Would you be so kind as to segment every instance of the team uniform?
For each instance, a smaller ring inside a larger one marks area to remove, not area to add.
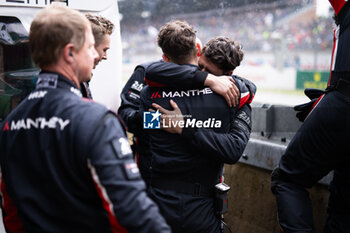
[[[150,175],[149,170],[150,164],[150,158],[151,156],[148,147],[148,138],[144,134],[142,127],[142,120],[139,115],[140,97],[141,90],[147,85],[144,79],[145,75],[145,68],[148,64],[144,64],[136,67],[134,72],[124,87],[121,93],[121,104],[118,110],[118,113],[121,117],[125,123],[127,127],[129,132],[133,133],[133,143],[132,148],[143,179],[148,186]]]
[[[150,170],[151,166],[150,162],[151,158],[151,154],[149,150],[149,146],[148,137],[145,136],[142,124],[142,118],[139,113],[140,99],[140,94],[144,87],[148,84],[151,86],[162,86],[175,87],[180,86],[185,89],[204,88],[204,83],[208,73],[200,71],[196,67],[184,66],[180,66],[173,63],[165,63],[161,61],[156,62],[150,62],[139,65],[135,68],[134,72],[124,87],[121,94],[121,105],[118,111],[118,113],[128,127],[128,131],[134,134],[134,144],[132,147],[136,157],[141,174],[147,185],[150,179]],[[242,107],[244,103],[251,102],[254,97],[256,89],[255,85],[247,80],[245,89],[247,87],[250,93],[244,92],[240,107]]]
[[[331,74],[326,93],[319,98],[311,112],[288,146],[280,161],[279,167],[272,172],[271,185],[272,191],[276,197],[278,209],[279,222],[284,232],[310,233],[314,231],[311,201],[305,188],[309,188],[334,169],[334,177],[329,186],[330,194],[327,210],[328,214],[323,233],[341,233],[350,232],[350,164],[348,134],[350,130],[349,118],[350,114],[350,30],[349,26],[350,22],[349,2],[342,0],[332,0],[331,4],[335,10],[337,27],[334,32],[334,44],[331,68]]]
[[[123,129],[117,117],[111,113],[103,106],[92,101],[84,101],[80,92],[70,80],[56,73],[42,72],[39,76],[36,89],[15,109],[8,116],[1,125],[0,138],[1,188],[5,228],[10,232],[150,232],[171,232],[153,201],[146,196],[144,183],[141,179],[138,169],[132,157],[132,153]]]
[[[200,85],[201,79],[193,80],[193,76],[199,71],[197,66],[189,65],[180,66],[169,63],[153,63],[146,68],[151,73],[153,69],[164,70],[161,66],[166,66],[167,75],[151,76],[146,71],[146,78],[149,85],[145,87],[141,94],[140,116],[151,107],[154,102],[167,109],[171,109],[169,102],[171,98],[177,103],[184,117],[184,126],[182,135],[171,134],[159,129],[145,130],[149,143],[149,148],[151,155],[151,178],[148,193],[157,203],[163,215],[174,232],[209,233],[220,232],[220,218],[214,214],[214,186],[220,182],[224,163],[234,164],[240,158],[249,139],[251,127],[250,117],[251,111],[250,107],[247,103],[251,101],[252,96],[244,82],[237,77],[234,77],[243,97],[240,105],[233,108],[229,108],[224,98],[216,94],[208,87],[200,89],[186,89],[186,87]],[[175,83],[181,84],[181,89],[167,86],[167,84],[176,85]],[[182,74],[176,81],[170,79],[175,74]],[[251,86],[255,94],[255,87],[252,83]]]
[[[184,67],[178,66],[174,67],[169,63],[164,63],[161,61],[158,62],[151,62],[138,65],[121,92],[121,105],[118,110],[118,113],[126,124],[129,132],[133,133],[133,144],[132,148],[136,158],[142,177],[147,185],[149,184],[150,176],[150,166],[151,154],[149,150],[149,144],[148,139],[143,131],[142,120],[139,113],[140,99],[140,94],[143,88],[147,85],[146,81],[152,83],[150,80],[145,80],[146,74],[146,70],[149,66],[159,68],[157,64],[165,64],[164,71],[157,71],[157,75],[161,73],[166,77],[163,79],[159,75],[155,78],[160,78],[158,85],[164,86],[169,79],[165,78],[171,75],[172,80],[178,80],[183,83],[184,86],[189,89],[194,88],[203,88],[205,79],[208,73],[204,72],[198,71],[194,69],[189,72],[194,77],[184,76],[188,74],[188,70]],[[187,82],[182,82],[184,81],[183,77],[186,77]],[[160,82],[165,82],[165,84],[160,84]],[[170,71],[169,68],[173,68]]]

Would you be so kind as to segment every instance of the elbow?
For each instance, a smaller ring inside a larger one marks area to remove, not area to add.
[[[232,158],[226,163],[228,164],[232,164],[230,165],[237,163],[241,157],[242,153],[238,154],[234,156],[232,156]]]
[[[224,163],[231,164],[231,165],[237,163],[242,156],[244,151],[247,144],[248,143],[238,143],[235,147],[233,151],[233,153],[231,153],[228,157],[227,161]]]

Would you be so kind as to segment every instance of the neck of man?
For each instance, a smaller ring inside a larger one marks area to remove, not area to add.
[[[53,64],[42,67],[40,67],[44,70],[50,71],[53,72],[58,73],[64,76],[68,79],[72,81],[79,90],[80,88],[80,83],[79,79],[77,75],[72,68],[73,67],[63,64],[59,64],[61,63],[60,61],[56,63],[58,64]]]
[[[182,62],[173,61],[172,59],[169,59],[169,61],[179,65],[190,64],[197,66],[198,66],[198,59],[196,58],[191,58]]]
[[[192,59],[188,62],[188,64],[192,64],[193,65],[198,66],[198,59],[196,58]]]

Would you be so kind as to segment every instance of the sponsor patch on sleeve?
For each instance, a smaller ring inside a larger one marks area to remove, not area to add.
[[[123,158],[132,156],[132,152],[131,148],[127,139],[123,137],[119,138],[117,138],[112,141],[112,146],[117,155],[118,158],[123,159]]]
[[[133,92],[129,91],[128,94],[130,98],[136,99],[140,99],[140,95]]]
[[[143,83],[139,83],[139,82],[135,80],[131,87],[131,89],[135,90],[139,92],[141,92],[144,86],[144,84]]]
[[[251,125],[251,122],[250,117],[246,112],[242,111],[238,114],[237,118],[242,120],[243,121],[248,125]]]
[[[136,179],[140,178],[140,175],[138,167],[134,160],[131,159],[124,162],[124,167],[126,174],[127,178],[130,180],[132,179]]]
[[[244,124],[247,122],[242,123],[244,122],[237,119],[234,121],[235,128],[236,127],[237,127],[241,129],[244,133],[248,135],[249,133],[250,135],[250,129],[249,129],[247,124]]]

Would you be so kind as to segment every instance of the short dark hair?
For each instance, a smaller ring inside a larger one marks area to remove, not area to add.
[[[178,64],[182,64],[187,63],[196,56],[197,52],[196,41],[196,32],[193,27],[188,24],[188,23],[184,21],[175,20],[169,22],[162,27],[161,28],[158,35],[158,44],[161,49],[166,56],[174,62]]]
[[[244,57],[244,53],[242,47],[239,43],[234,41],[227,37],[220,36],[210,40],[207,44],[203,47],[202,52],[210,61],[216,65],[226,73],[233,70],[238,66],[239,66]]]

